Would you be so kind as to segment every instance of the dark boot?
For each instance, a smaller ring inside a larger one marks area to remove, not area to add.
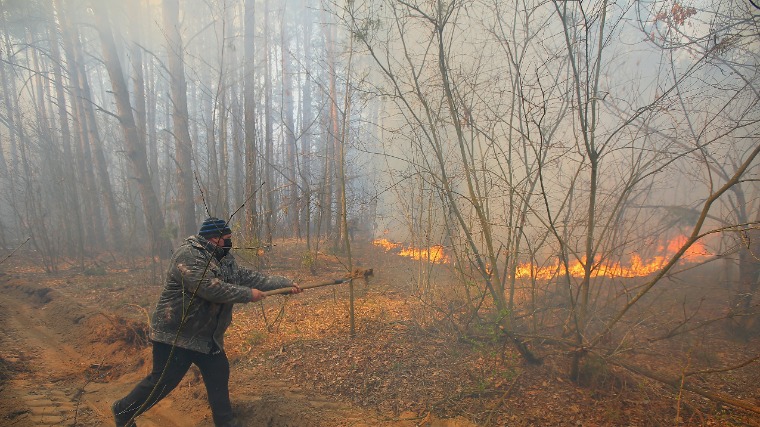
[[[116,427],[136,427],[136,423],[128,418],[125,419],[124,415],[120,416],[119,412],[117,408],[117,404],[119,403],[119,399],[112,404],[111,409],[113,414]]]

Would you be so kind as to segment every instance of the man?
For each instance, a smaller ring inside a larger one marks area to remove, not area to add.
[[[224,220],[212,217],[203,222],[198,234],[187,238],[174,254],[165,279],[165,285],[152,317],[150,335],[153,346],[153,370],[125,397],[113,403],[112,409],[117,427],[135,426],[134,419],[168,395],[180,382],[192,364],[198,366],[205,384],[215,425],[228,427],[241,425],[234,420],[229,397],[229,363],[224,350],[223,337],[232,319],[233,304],[259,301],[265,297],[262,291],[292,287],[292,294],[303,291],[288,278],[277,276],[269,276],[240,267],[229,252],[232,245],[230,228]]]

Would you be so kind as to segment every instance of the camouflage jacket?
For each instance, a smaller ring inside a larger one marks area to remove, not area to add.
[[[231,322],[234,303],[246,303],[252,300],[251,288],[266,291],[290,286],[293,282],[285,277],[264,275],[238,266],[233,256],[229,254],[219,261],[214,255],[209,242],[202,237],[196,235],[190,237],[175,251],[167,273],[164,287],[152,317],[150,332],[150,340],[171,344],[175,343],[179,347],[210,354],[215,347],[223,350],[223,336]]]

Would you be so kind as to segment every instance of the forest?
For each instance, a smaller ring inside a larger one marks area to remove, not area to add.
[[[350,276],[355,269],[372,268],[374,278],[268,301],[237,313],[231,355],[241,368],[285,360],[267,367],[272,377],[241,376],[281,390],[275,375],[352,408],[350,414],[302,397],[294,407],[322,415],[300,421],[318,425],[760,425],[760,183],[760,3],[749,0],[0,0],[0,274],[3,330],[24,330],[22,317],[41,315],[38,336],[8,335],[0,359],[0,417],[22,425],[43,425],[27,401],[42,370],[28,346],[44,346],[59,309],[97,355],[78,363],[105,367],[104,357],[145,355],[147,322],[173,250],[210,215],[227,220],[235,238],[233,252],[248,268],[294,277],[304,283]],[[54,363],[73,388],[64,390],[79,416],[58,410],[51,425],[96,425],[106,404],[86,397],[123,383],[142,368],[127,362],[81,373],[64,360]],[[248,425],[300,425],[298,417],[258,419],[251,405],[267,394],[248,390]],[[159,409],[177,425],[207,425],[172,411],[206,414],[202,405]],[[318,349],[349,353],[346,360],[321,357]],[[556,408],[550,397],[583,395]],[[75,356],[78,340],[59,342]],[[157,417],[147,425],[171,425]]]

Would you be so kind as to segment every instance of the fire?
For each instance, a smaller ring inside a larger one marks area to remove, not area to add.
[[[448,256],[444,252],[444,247],[441,245],[434,245],[427,249],[421,249],[410,246],[399,251],[398,255],[416,260],[428,260],[433,263],[450,263]],[[386,252],[398,249],[404,246],[400,243],[394,243],[384,239],[373,239],[373,245],[384,248]]]
[[[682,259],[693,262],[699,261],[710,255],[709,251],[707,250],[702,242],[697,241],[689,247],[682,257]],[[679,236],[669,241],[666,249],[668,253],[675,254],[687,241],[687,236]]]
[[[636,253],[631,254],[629,262],[625,265],[618,262],[607,262],[597,258],[593,266],[592,276],[619,277],[629,278],[647,276],[659,270],[667,263],[668,259],[680,249],[687,240],[687,236],[679,236],[657,247],[657,252],[663,255],[654,256],[646,260]],[[520,264],[516,269],[515,278],[533,278],[546,280],[565,275],[568,271],[570,276],[581,278],[584,274],[584,262],[576,260],[569,263],[567,270],[563,264],[556,263],[545,266],[539,266],[529,263]],[[433,263],[449,263],[451,259],[445,254],[443,245],[434,245],[427,249],[410,246],[399,251],[398,255],[417,260],[428,260]],[[681,259],[687,262],[700,262],[711,255],[702,242],[696,242],[684,253]],[[373,244],[384,248],[386,252],[402,248],[402,243],[394,243],[384,239],[373,240]]]
[[[372,241],[373,245],[382,247],[387,252],[391,250],[396,249],[402,246],[400,243],[395,243],[391,242],[386,239],[382,238],[383,239],[376,239]]]
[[[679,236],[658,247],[658,252],[664,255],[655,256],[645,261],[639,254],[633,253],[627,266],[617,262],[601,262],[600,258],[596,259],[591,273],[593,277],[603,276],[608,277],[624,277],[629,278],[646,276],[658,271],[667,263],[669,258],[677,252],[687,241],[687,236]],[[516,278],[536,277],[538,279],[549,279],[567,273],[564,265],[556,264],[545,267],[536,267],[528,262],[519,266],[516,271]],[[702,242],[694,242],[680,258],[687,262],[700,262],[711,255]],[[583,262],[577,260],[570,263],[567,269],[572,277],[581,277],[585,274]]]
[[[593,267],[592,276],[596,277],[600,276],[613,277],[637,277],[649,275],[659,270],[667,262],[667,258],[662,256],[656,256],[645,263],[638,254],[632,254],[629,266],[625,266],[618,263],[599,263],[599,258]],[[556,264],[545,267],[535,267],[529,263],[521,264],[516,271],[516,278],[522,278],[535,277],[538,279],[550,279],[559,276],[563,276],[568,270],[571,277],[581,277],[585,274],[584,263],[577,261],[570,262],[567,271],[564,265]]]
[[[400,251],[399,255],[411,258],[417,260],[428,260],[433,263],[448,263],[449,261],[448,257],[444,253],[444,248],[440,245],[435,245],[427,249],[419,249],[411,247]]]

